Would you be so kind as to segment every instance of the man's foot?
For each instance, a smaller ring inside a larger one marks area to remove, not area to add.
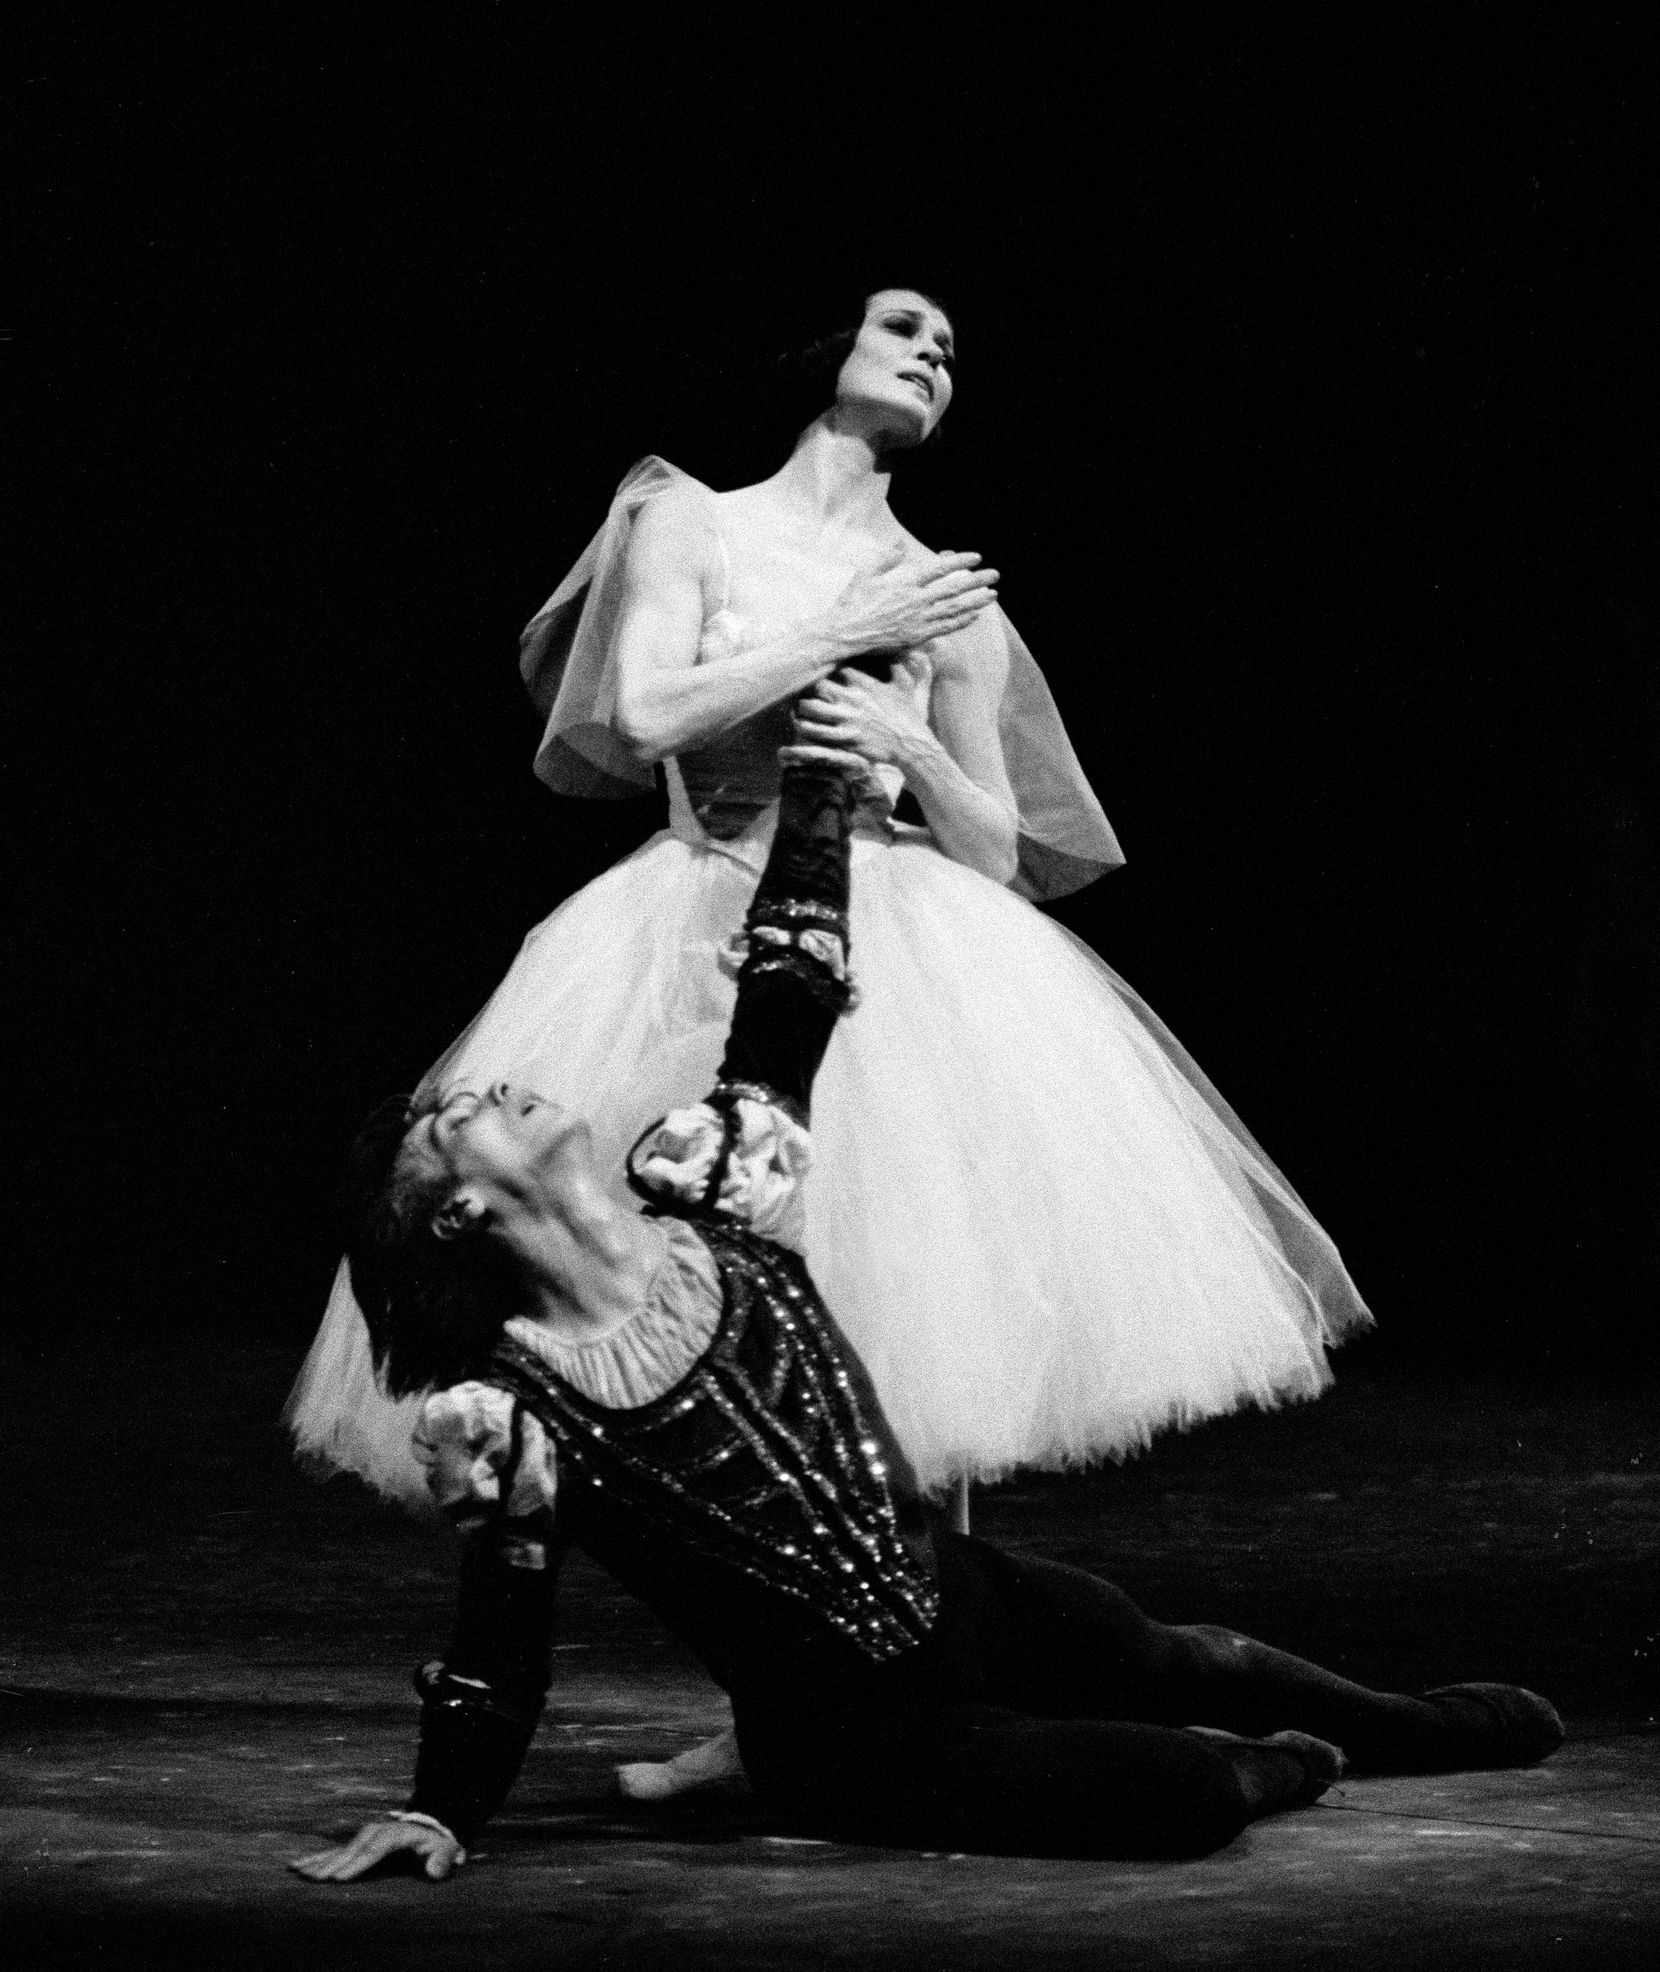
[[[1336,1745],[1295,1730],[1283,1730],[1259,1739],[1246,1738],[1217,1728],[1190,1726],[1188,1732],[1218,1743],[1219,1750],[1237,1749],[1241,1783],[1263,1814],[1312,1805],[1343,1775],[1347,1764],[1343,1751]],[[1294,1763],[1300,1778],[1293,1777],[1290,1763]],[[1275,1785],[1276,1769],[1282,1780]]]
[[[1426,1691],[1420,1695],[1456,1729],[1456,1765],[1472,1769],[1513,1767],[1537,1764],[1555,1751],[1566,1735],[1562,1720],[1549,1701],[1523,1687],[1476,1681]]]
[[[616,1770],[619,1786],[624,1796],[637,1801],[660,1801],[726,1780],[745,1776],[734,1729],[730,1728],[666,1762],[641,1762],[619,1765]]]

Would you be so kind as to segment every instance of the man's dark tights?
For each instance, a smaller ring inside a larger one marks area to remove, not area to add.
[[[941,1538],[942,1615],[937,1633],[911,1663],[899,1659],[846,1705],[801,1706],[789,1717],[737,1715],[746,1763],[760,1788],[803,1824],[856,1839],[995,1852],[1087,1856],[1191,1856],[1217,1848],[1263,1811],[1288,1804],[1303,1776],[1289,1755],[1229,1748],[1180,1729],[1200,1724],[1255,1738],[1290,1729],[1339,1744],[1357,1769],[1374,1772],[1430,1770],[1456,1761],[1454,1730],[1441,1710],[1417,1698],[1376,1692],[1225,1628],[1157,1624],[1110,1582],[1058,1564],[1012,1557],[978,1541],[947,1535]]]
[[[1038,1559],[1018,1559],[974,1541],[980,1584],[995,1582],[994,1600],[977,1600],[971,1644],[1000,1700],[1051,1717],[1108,1717],[1174,1726],[1205,1725],[1255,1737],[1291,1728],[1340,1745],[1354,1770],[1372,1773],[1424,1771],[1453,1756],[1459,1742],[1456,1728],[1443,1711],[1419,1698],[1372,1690],[1302,1658],[1213,1624],[1172,1625],[1155,1622],[1115,1585],[1085,1571]]]

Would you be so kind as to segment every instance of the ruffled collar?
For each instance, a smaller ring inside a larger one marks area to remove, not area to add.
[[[670,1218],[649,1222],[663,1234],[663,1256],[638,1310],[606,1334],[580,1343],[566,1340],[532,1316],[515,1317],[506,1324],[507,1332],[555,1375],[591,1401],[609,1409],[634,1410],[661,1397],[685,1378],[710,1346],[719,1325],[722,1302],[720,1278],[712,1257],[692,1226]]]

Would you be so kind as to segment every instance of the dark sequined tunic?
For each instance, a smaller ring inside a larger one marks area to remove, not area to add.
[[[632,1410],[609,1409],[580,1394],[510,1336],[498,1348],[490,1379],[508,1386],[533,1410],[556,1442],[560,1476],[559,1519],[566,1535],[649,1600],[709,1659],[728,1655],[707,1632],[710,1608],[784,1597],[803,1634],[830,1632],[869,1661],[893,1659],[929,1634],[938,1605],[933,1552],[911,1468],[891,1434],[861,1363],[837,1330],[798,1257],[716,1213],[689,1215],[716,1262],[723,1286],[723,1310],[714,1338],[689,1375],[660,1398]]]

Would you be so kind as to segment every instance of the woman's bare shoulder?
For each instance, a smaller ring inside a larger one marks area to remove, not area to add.
[[[636,560],[701,560],[711,524],[713,503],[719,497],[694,480],[672,484],[642,505],[634,522],[629,551]]]
[[[696,480],[683,478],[666,487],[643,505],[641,511],[641,519],[665,517],[672,524],[684,524],[689,521],[706,523],[712,510],[724,497]]]
[[[724,518],[737,520],[762,517],[776,512],[777,495],[771,481],[760,481],[731,489],[712,492],[711,497],[713,510]]]

